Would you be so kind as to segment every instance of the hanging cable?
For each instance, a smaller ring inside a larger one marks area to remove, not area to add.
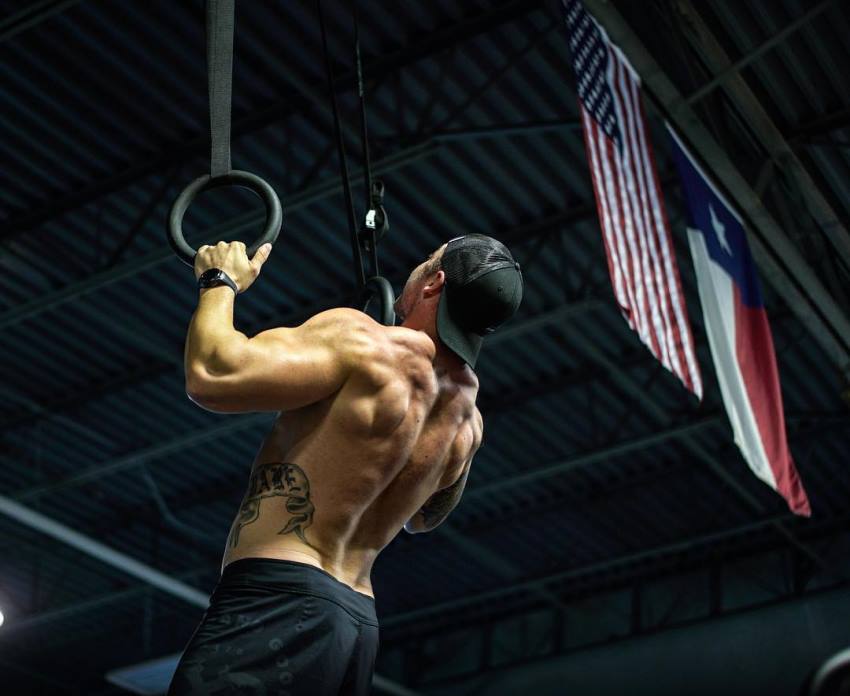
[[[372,178],[367,122],[367,115],[365,99],[365,93],[359,36],[359,19],[356,2],[352,2],[352,18],[354,26],[354,42],[356,71],[360,112],[365,195],[366,199],[365,204],[366,213],[364,225],[360,235],[360,243],[364,250],[370,253],[373,276],[380,276],[377,252],[378,241],[385,235],[389,227],[387,216],[383,206],[384,186],[382,182]]]
[[[356,225],[356,221],[344,143],[341,130],[338,106],[334,86],[333,71],[328,47],[325,21],[321,0],[316,0],[320,26],[325,66],[329,92],[332,106],[335,138],[336,138],[348,223],[351,240],[355,275],[358,290],[358,294],[362,294],[366,283],[366,279],[360,249]]]
[[[383,204],[384,187],[382,182],[372,180],[365,101],[365,92],[359,44],[359,28],[356,4],[352,3],[356,72],[361,121],[361,131],[364,165],[364,181],[366,193],[366,214],[363,228],[358,234],[350,179],[338,105],[335,92],[333,70],[328,46],[326,25],[321,0],[316,0],[321,32],[324,59],[334,121],[334,132],[338,151],[348,225],[351,241],[357,288],[358,304],[366,311],[372,299],[377,295],[381,303],[381,322],[392,326],[395,322],[392,285],[384,278],[379,276],[377,245],[389,227]],[[361,248],[369,254],[372,273],[367,275]]]

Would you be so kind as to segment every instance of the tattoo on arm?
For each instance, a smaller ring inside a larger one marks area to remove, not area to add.
[[[232,548],[238,545],[241,529],[259,519],[260,505],[263,499],[275,497],[285,497],[284,510],[289,516],[285,525],[277,534],[293,533],[305,544],[312,546],[305,536],[305,530],[311,525],[315,508],[310,499],[310,484],[306,474],[298,465],[291,463],[276,462],[258,466],[251,475],[247,492],[241,504],[238,516],[233,525],[227,544]]]
[[[434,493],[421,508],[420,513],[426,528],[431,529],[443,522],[459,501],[464,489],[469,472],[469,465],[455,483]]]

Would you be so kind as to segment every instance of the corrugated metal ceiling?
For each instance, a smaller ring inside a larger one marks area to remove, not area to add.
[[[392,617],[567,569],[579,569],[784,513],[782,501],[750,475],[731,441],[714,380],[685,239],[677,234],[677,252],[708,393],[701,407],[641,347],[613,306],[584,156],[568,54],[555,2],[408,3],[398,12],[379,2],[360,2],[374,161],[384,163],[392,231],[382,248],[382,267],[398,289],[412,264],[458,231],[490,233],[507,241],[526,270],[527,294],[513,333],[484,353],[479,367],[487,437],[449,531],[395,541],[377,564],[375,585],[391,639],[416,630]],[[205,590],[215,582],[221,545],[268,417],[216,417],[190,404],[182,387],[182,341],[193,306],[192,278],[164,244],[163,219],[177,188],[204,170],[207,144],[202,4],[159,1],[139,4],[88,1],[69,4],[3,41],[0,197],[0,274],[2,493]],[[233,104],[235,166],[258,172],[275,184],[286,205],[284,232],[261,279],[239,302],[237,323],[246,331],[302,320],[319,309],[347,302],[353,281],[312,2],[240,3]],[[0,587],[12,628],[2,659],[23,665],[22,685],[49,663],[55,673],[86,665],[65,687],[74,692],[104,689],[99,675],[117,666],[182,647],[199,612],[158,592],[139,589],[124,575],[0,517],[6,553],[0,565]],[[742,70],[844,220],[850,207],[846,146],[848,91],[836,66],[847,66],[847,8],[836,2]],[[819,522],[842,518],[850,487],[846,459],[850,438],[840,374],[779,297],[766,288],[794,452]],[[746,55],[810,8],[793,0],[744,4],[715,0],[700,9],[734,60]],[[675,58],[685,50],[667,1],[616,4],[685,94],[709,80],[705,65]],[[751,181],[763,156],[727,98],[713,95],[698,104],[701,114]],[[187,218],[196,235],[252,234],[259,217],[245,196],[206,196]],[[327,4],[342,107],[351,125],[347,144],[357,160],[357,131],[350,69],[348,13],[340,2]],[[806,259],[839,297],[848,274],[802,209],[792,210],[802,232],[788,230]],[[656,148],[672,221],[680,232],[683,216],[662,132],[656,131]],[[207,539],[203,544],[171,532],[144,473],[148,471],[169,512]],[[754,512],[693,451],[714,458],[763,509]],[[508,557],[516,573],[501,574],[474,554]],[[20,3],[0,1],[0,13],[11,18]],[[753,543],[776,543],[776,535],[752,532]],[[815,133],[811,124],[837,121],[834,129]],[[546,469],[547,475],[525,481],[512,479]],[[561,320],[539,321],[548,312],[564,312]],[[434,623],[463,621],[462,611]],[[520,603],[541,601],[526,591]],[[774,187],[789,189],[780,173]]]

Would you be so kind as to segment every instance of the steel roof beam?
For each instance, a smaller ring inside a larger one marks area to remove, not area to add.
[[[850,108],[843,108],[815,118],[805,123],[798,125],[787,135],[790,142],[800,141],[808,142],[817,137],[827,135],[837,130],[845,128],[850,124]]]
[[[683,25],[690,35],[692,45],[713,72],[723,74],[728,73],[720,83],[732,102],[749,125],[754,136],[777,164],[795,180],[807,204],[808,211],[833,246],[835,251],[846,267],[850,270],[850,233],[832,207],[743,77],[733,69],[732,62],[695,7],[689,0],[677,0],[686,20]],[[818,4],[814,10],[822,10],[832,4],[833,0]]]
[[[209,595],[123,553],[119,552],[44,515],[20,504],[6,496],[0,494],[0,512],[11,518],[20,524],[35,530],[91,556],[140,580],[149,585],[198,607],[207,608]]]
[[[0,44],[5,42],[29,29],[79,3],[82,0],[40,0],[5,18],[0,24]]]
[[[49,409],[36,402],[27,396],[13,391],[4,385],[0,384],[0,398],[7,403],[17,402],[24,405],[30,414],[35,417],[43,417],[47,415],[57,418],[66,428],[97,442],[102,446],[107,447],[112,446],[112,441],[103,434],[97,432],[68,416],[61,413],[50,412]],[[6,427],[2,425],[1,430],[5,431]]]
[[[543,0],[511,0],[464,19],[449,26],[425,36],[422,40],[416,42],[389,55],[373,59],[364,65],[364,75],[367,80],[379,80],[397,72],[398,67],[405,66],[440,53],[445,50],[540,9],[544,6]],[[349,76],[347,86],[354,87],[354,76]]]
[[[72,393],[62,392],[56,397],[49,396],[37,401],[21,395],[19,391],[14,392],[8,387],[0,387],[0,394],[5,394],[6,403],[11,404],[17,402],[23,404],[25,408],[16,411],[10,410],[3,414],[5,419],[0,421],[0,431],[10,431],[20,427],[28,426],[35,422],[57,418],[72,422],[69,413],[79,414],[80,409],[102,397],[106,397],[160,378],[167,374],[178,374],[174,371],[182,368],[182,364],[178,365],[175,355],[170,353],[167,360],[157,362],[149,358],[140,364],[128,366],[119,376],[89,383],[86,390]],[[113,446],[113,441],[101,434],[97,437],[105,446]]]
[[[442,536],[462,551],[466,556],[474,558],[477,562],[491,570],[507,582],[514,582],[523,575],[521,566],[509,556],[492,551],[484,545],[457,529],[448,521],[443,521],[437,529]],[[543,601],[557,609],[566,609],[566,604],[554,593],[545,587],[537,586],[530,590],[538,595]]]
[[[488,70],[486,79],[471,90],[460,104],[453,106],[448,114],[439,121],[435,128],[437,130],[445,128],[466,112],[469,107],[478,102],[489,89],[515,67],[520,60],[536,49],[549,38],[550,33],[562,24],[560,19],[556,17],[538,31],[534,32],[530,38],[521,46],[508,53],[499,66],[491,65]],[[439,94],[443,85],[424,75],[420,79],[428,83],[434,93]]]
[[[636,572],[616,584],[620,586],[637,578],[656,578],[665,567],[680,567],[680,556],[704,548],[709,549],[715,545],[734,543],[749,536],[766,531],[778,522],[792,521],[793,515],[767,517],[761,520],[703,534],[687,540],[661,545],[653,548],[622,555],[577,567],[527,579],[513,586],[500,587],[389,615],[381,618],[381,630],[390,631],[396,627],[421,625],[430,619],[446,616],[455,616],[464,611],[468,612],[476,606],[488,608],[480,613],[484,616],[498,615],[504,607],[506,598],[526,592],[533,586],[551,586],[559,583],[578,582],[603,574],[618,574],[622,576],[630,569],[636,569]],[[845,516],[821,525],[818,530],[822,536],[829,535],[834,538],[843,533],[850,518]],[[447,629],[435,622],[431,622],[420,633]],[[658,561],[654,567],[646,568],[647,562]],[[470,618],[468,613],[464,617],[465,625],[469,625]],[[712,563],[710,557],[703,567]],[[777,547],[774,542],[769,547]]]
[[[483,498],[507,490],[515,490],[519,486],[536,483],[615,458],[635,453],[676,440],[682,440],[704,432],[726,421],[723,416],[713,416],[680,426],[675,426],[647,435],[616,443],[589,452],[579,453],[509,477],[470,488],[465,495],[466,500]]]
[[[516,593],[528,590],[533,587],[544,586],[576,579],[648,561],[663,556],[688,552],[696,547],[727,541],[735,537],[752,533],[772,526],[775,521],[791,519],[790,515],[772,517],[697,536],[683,541],[666,544],[589,564],[528,579],[513,585],[473,594],[404,612],[400,612],[381,619],[381,628],[388,629],[444,613],[450,613],[476,604],[490,603]]]
[[[687,102],[692,105],[699,101],[712,91],[734,76],[739,76],[742,70],[773,48],[783,43],[794,33],[804,27],[830,7],[837,4],[836,0],[823,0],[771,37],[733,63],[727,60],[729,64],[723,68],[708,82],[687,97]]]
[[[429,137],[433,138],[440,142],[467,141],[471,140],[519,136],[523,137],[555,132],[574,131],[581,131],[581,122],[571,118],[565,118],[513,124],[509,123],[490,124],[486,126],[459,128],[440,128],[427,131]],[[422,141],[422,132],[400,132],[393,134],[378,134],[370,136],[370,140],[398,143],[406,145]]]
[[[57,607],[45,610],[39,613],[20,616],[9,616],[6,624],[0,632],[0,641],[21,631],[42,627],[54,622],[72,618],[82,613],[95,610],[99,610],[112,604],[141,597],[150,592],[151,586],[147,584],[138,584],[92,597],[87,599],[70,603]],[[172,576],[179,581],[187,583],[196,581],[198,576],[209,571],[206,568],[202,570],[196,569],[179,573]]]

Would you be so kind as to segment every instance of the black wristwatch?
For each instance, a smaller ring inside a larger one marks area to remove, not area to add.
[[[230,287],[237,295],[239,291],[235,282],[222,270],[218,268],[211,268],[202,273],[198,279],[198,288],[209,288],[224,285]]]

